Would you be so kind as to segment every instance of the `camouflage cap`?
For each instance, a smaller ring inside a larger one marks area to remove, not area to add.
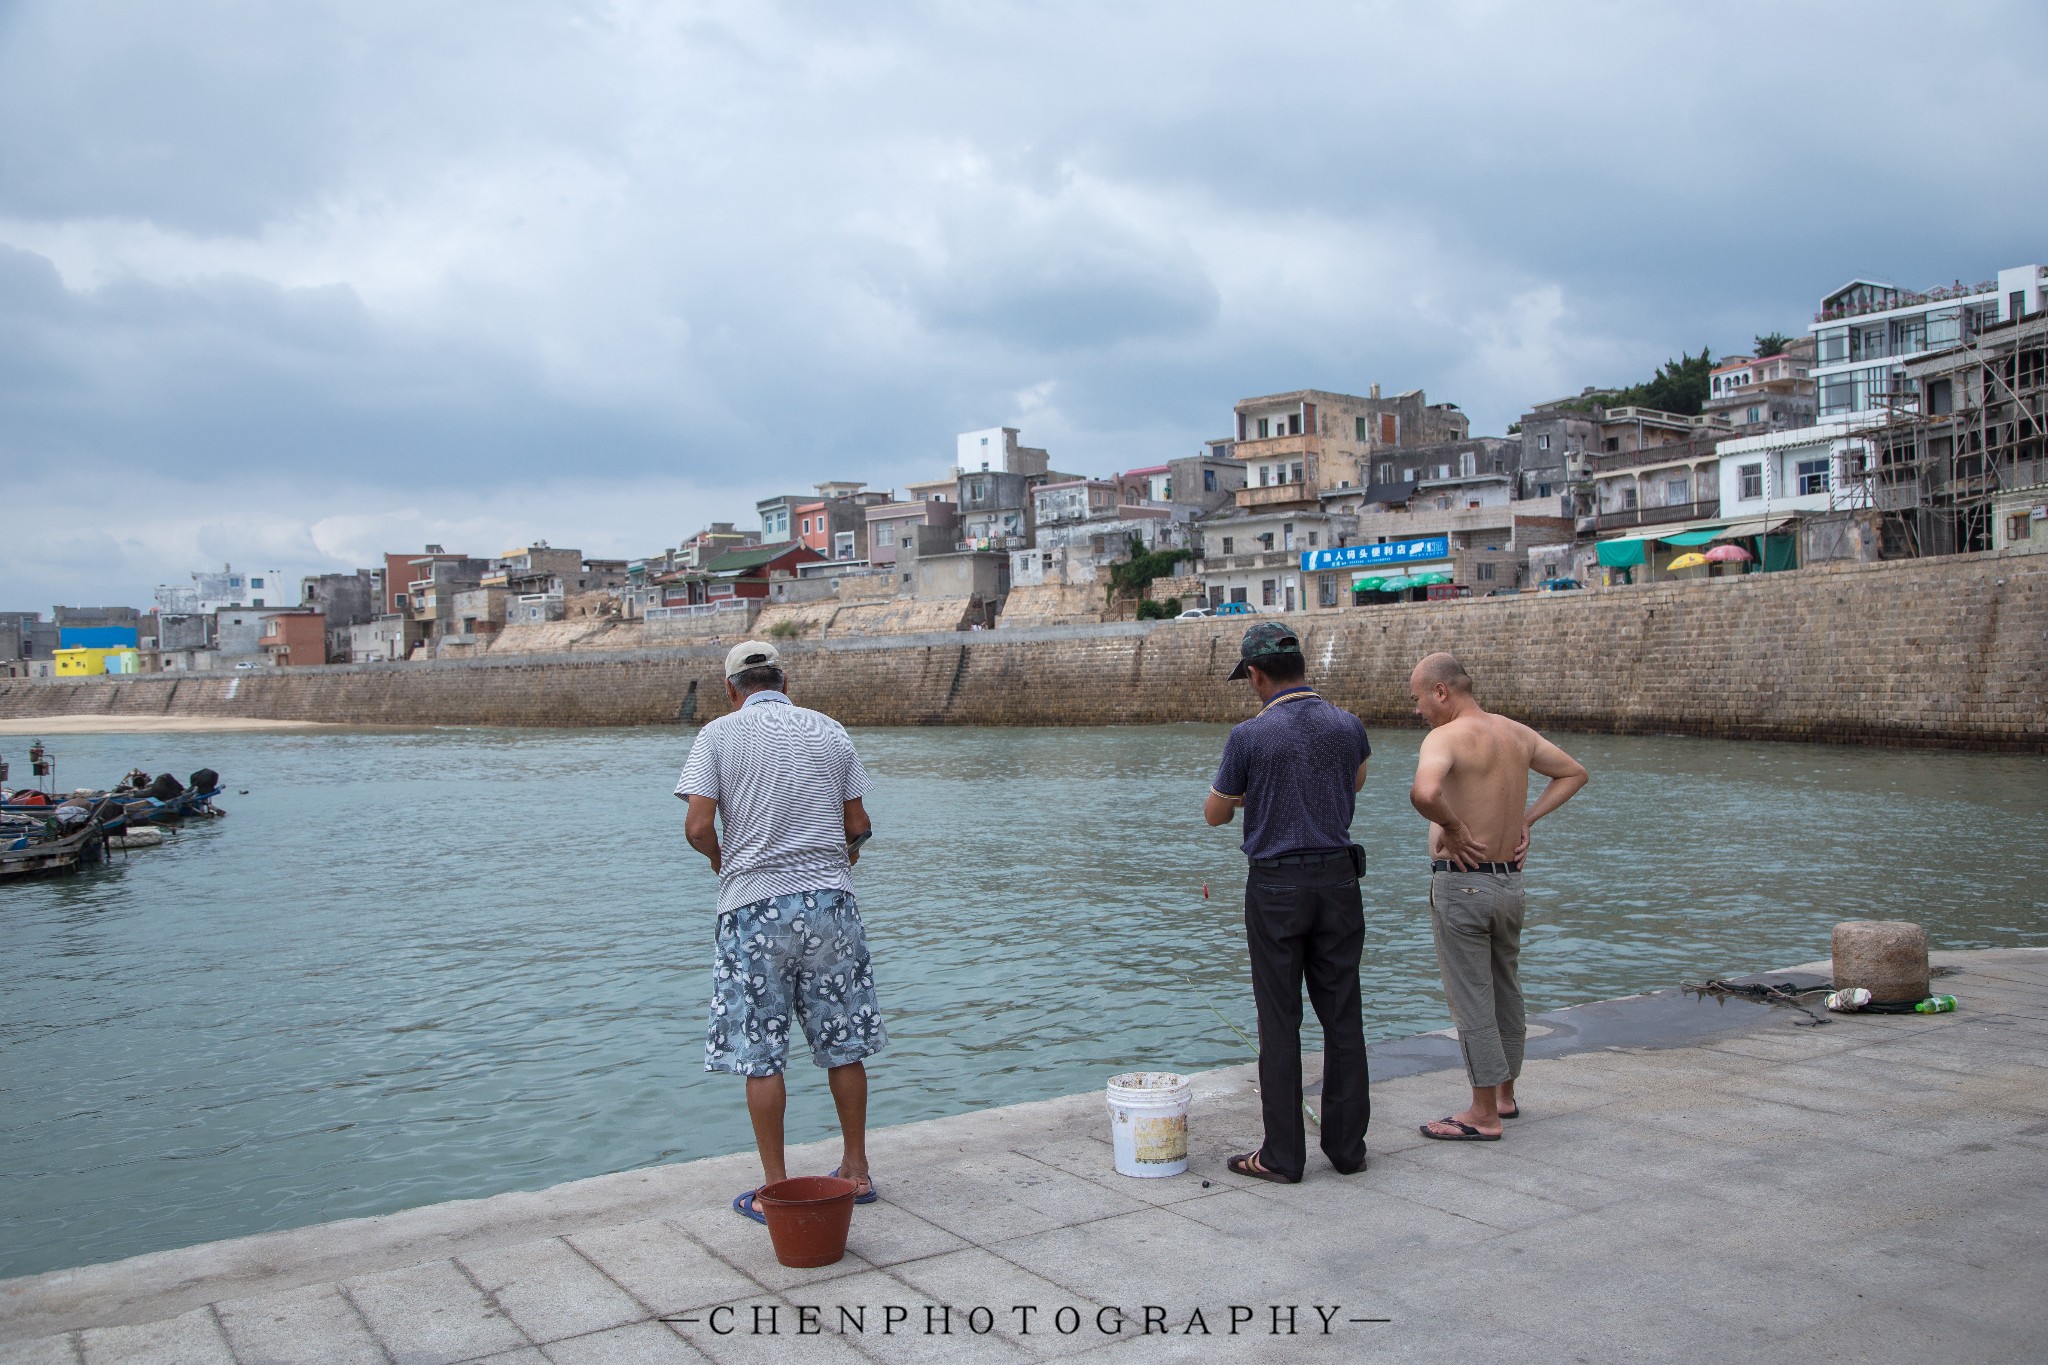
[[[1241,658],[1234,670],[1228,676],[1228,680],[1238,680],[1247,677],[1247,666],[1273,656],[1290,655],[1301,656],[1302,652],[1298,638],[1289,626],[1276,622],[1254,624],[1246,632],[1241,644]]]

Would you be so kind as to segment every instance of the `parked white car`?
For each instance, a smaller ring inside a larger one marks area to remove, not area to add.
[[[1214,617],[1215,613],[1212,609],[1205,607],[1199,607],[1185,610],[1175,619],[1186,620]]]

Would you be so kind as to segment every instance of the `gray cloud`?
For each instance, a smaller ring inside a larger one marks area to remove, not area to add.
[[[487,542],[528,535],[644,553],[712,518],[748,519],[753,496],[833,476],[900,482],[944,467],[953,431],[1010,421],[1081,473],[1158,460],[1221,432],[1235,397],[1301,386],[1427,388],[1496,432],[1530,402],[1592,382],[1634,379],[1674,352],[1802,327],[1818,294],[1854,273],[1924,284],[2042,257],[2045,189],[2028,173],[2048,17],[2018,0],[1945,9],[1941,60],[1902,60],[1898,34],[1925,14],[1896,3],[1833,8],[1308,4],[1277,11],[1214,3],[1124,6],[543,3],[130,6],[45,0],[0,8],[0,460],[38,471],[0,510],[11,543],[36,547],[0,576],[0,606],[35,607],[85,591],[131,599],[212,559],[276,557],[289,570],[343,567],[378,535]]]

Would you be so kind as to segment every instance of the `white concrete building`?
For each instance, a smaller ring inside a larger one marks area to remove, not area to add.
[[[1857,477],[1869,457],[1869,444],[1860,433],[1877,424],[1872,414],[1866,414],[1819,423],[1814,427],[1728,440],[1719,444],[1720,516],[1726,520],[1825,511],[1853,505],[1866,496],[1865,486]]]
[[[1861,476],[1873,454],[1866,434],[1898,411],[1915,411],[1918,400],[1902,371],[1914,357],[1969,342],[1986,327],[2040,311],[2048,284],[2048,267],[2027,265],[2000,270],[1996,279],[1917,292],[1876,281],[1856,279],[1825,296],[1811,328],[1817,347],[1813,376],[1817,386],[1819,420],[1811,426],[1719,442],[1721,517],[1730,519],[1832,510],[1868,504],[1868,482]]]

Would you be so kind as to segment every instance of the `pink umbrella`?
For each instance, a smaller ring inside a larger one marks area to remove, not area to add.
[[[1738,545],[1730,544],[1716,545],[1707,551],[1705,556],[1708,561],[1720,563],[1741,563],[1750,562],[1755,558],[1751,553]]]

